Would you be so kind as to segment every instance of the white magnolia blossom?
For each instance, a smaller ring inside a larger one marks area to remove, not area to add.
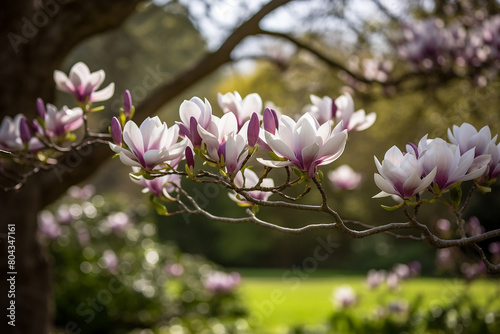
[[[69,77],[61,71],[57,70],[54,71],[54,78],[57,88],[62,91],[68,93],[73,94],[79,102],[96,102],[108,100],[114,93],[114,83],[111,83],[100,91],[97,91],[105,79],[105,72],[101,70],[91,73],[87,65],[82,62],[77,62],[70,70]]]
[[[322,99],[318,96],[311,94],[310,97],[312,104],[307,107],[308,111],[317,119],[320,124],[330,121],[335,119],[337,109],[332,98],[325,96]]]
[[[256,113],[260,116],[262,112],[263,104],[261,97],[258,94],[254,93],[247,95],[243,100],[239,93],[235,91],[234,94],[229,92],[225,94],[218,93],[217,97],[219,105],[224,113],[233,113],[236,117],[238,124],[238,128],[241,128],[246,121],[248,121],[253,113]]]
[[[156,116],[152,118],[147,117],[139,127],[134,121],[129,121],[125,124],[123,132],[123,141],[128,148],[121,147],[110,142],[109,145],[112,150],[119,154],[120,160],[126,165],[134,167],[140,167],[149,170],[161,170],[167,168],[167,163],[174,167],[178,164],[179,160],[183,158],[183,154],[186,146],[186,141],[177,142],[179,137],[178,135],[179,129],[176,125],[170,128],[166,124],[161,122],[159,118]]]
[[[350,166],[346,165],[340,165],[337,169],[329,171],[327,175],[332,184],[336,189],[343,190],[353,190],[359,186],[363,178],[361,174],[354,171]]]
[[[428,172],[426,176],[422,177],[424,174],[423,169],[421,164],[413,154],[404,154],[395,145],[386,152],[382,164],[374,156],[377,169],[380,174],[375,173],[374,178],[376,184],[382,191],[373,197],[383,197],[393,195],[399,196],[403,199],[409,199],[422,192],[430,186],[436,174],[436,167]]]
[[[77,107],[70,109],[65,105],[60,111],[57,107],[51,104],[46,104],[46,111],[44,117],[44,132],[51,140],[55,140],[59,138],[64,137],[67,132],[75,130],[79,128],[84,124],[83,117],[83,111],[81,108]]]
[[[235,115],[232,113],[227,113],[220,118],[216,116],[212,116],[209,124],[205,130],[200,123],[198,126],[198,132],[203,142],[205,143],[208,155],[212,160],[217,162],[220,160],[220,156],[223,152],[227,138],[230,134],[237,131],[237,121]]]
[[[344,285],[339,287],[334,290],[333,295],[333,301],[334,305],[340,308],[347,308],[352,306],[356,304],[358,299],[357,295],[352,287],[348,285]]]
[[[248,168],[246,168],[243,174],[240,170],[234,179],[235,185],[239,188],[252,188],[258,184],[259,178],[255,172]],[[267,201],[272,192],[269,192],[257,190],[252,190],[247,193],[253,198],[257,200]],[[233,200],[241,205],[250,205],[253,203],[238,198],[237,193],[228,193],[229,197]],[[264,178],[259,186],[269,188],[274,187],[274,180],[271,178]]]
[[[373,112],[367,115],[363,109],[354,112],[354,102],[349,92],[344,94],[335,99],[336,111],[336,118],[338,122],[342,121],[345,129],[349,131],[361,131],[366,129],[372,126],[376,119],[376,114]]]
[[[471,180],[479,177],[483,175],[491,159],[490,155],[482,155],[480,159],[474,159],[475,152],[475,148],[471,148],[462,155],[459,149],[456,145],[450,144],[439,138],[434,139],[429,141],[425,135],[419,143],[418,147],[419,155],[418,159],[421,163],[425,175],[429,175],[434,169],[437,171],[432,182],[437,185],[441,191],[445,190],[459,182]]]
[[[202,140],[199,133],[198,128],[206,129],[210,126],[212,119],[212,107],[206,98],[203,102],[199,97],[194,97],[189,100],[183,101],[179,109],[179,113],[181,122],[176,122],[179,127],[179,134],[183,137],[187,137],[195,148],[199,148]]]
[[[296,122],[286,115],[282,115],[279,120],[279,125],[274,134],[266,131],[265,134],[267,144],[277,156],[287,160],[281,161],[265,160],[260,158],[256,159],[265,166],[277,168],[294,165],[300,170],[307,173],[311,178],[315,175],[317,166],[326,165],[338,159],[344,150],[347,138],[347,131],[343,129],[342,121],[333,129],[331,121],[320,125],[316,119],[311,114],[306,113]]]

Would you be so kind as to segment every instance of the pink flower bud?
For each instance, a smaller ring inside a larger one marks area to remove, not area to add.
[[[266,108],[264,112],[263,121],[264,129],[268,132],[272,133],[274,135],[276,130],[278,127],[278,120],[276,112],[272,109],[268,108]]]
[[[129,90],[125,90],[124,93],[124,114],[127,119],[129,119],[131,115],[132,103],[132,99],[131,94]]]
[[[258,113],[253,113],[250,120],[248,127],[248,145],[253,148],[256,144],[259,137],[260,125],[259,118],[257,114]]]
[[[45,119],[46,110],[44,102],[41,98],[37,98],[37,99],[36,103],[38,112],[41,119]]]
[[[187,146],[185,150],[185,156],[188,166],[190,169],[194,168],[194,157],[193,152],[191,148],[192,147]]]
[[[121,146],[122,140],[122,130],[121,125],[117,117],[113,117],[111,121],[111,125],[110,128],[113,142],[117,145]]]
[[[25,144],[29,142],[32,136],[32,132],[30,126],[26,117],[22,117],[20,120],[19,126],[20,128],[20,136],[23,143]]]

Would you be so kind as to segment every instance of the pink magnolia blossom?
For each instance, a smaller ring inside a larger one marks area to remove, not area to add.
[[[29,152],[34,152],[39,150],[45,146],[39,139],[32,135],[30,138],[22,138],[21,131],[22,123],[26,121],[26,117],[22,114],[18,114],[12,119],[11,117],[7,116],[4,117],[0,126],[0,149],[5,150],[11,152],[21,151],[27,148]]]
[[[209,291],[213,293],[220,294],[224,294],[232,292],[239,284],[241,280],[241,277],[239,273],[235,272],[228,274],[218,271],[213,271],[206,276],[203,281],[204,287]]]
[[[179,109],[179,114],[182,122],[176,122],[179,127],[179,133],[182,137],[186,137],[190,140],[193,147],[198,149],[201,145],[202,139],[197,128],[208,129],[211,124],[212,118],[212,108],[208,100],[202,101],[199,97],[194,97],[189,100],[185,100],[181,105]]]
[[[114,83],[110,83],[107,87],[99,91],[97,91],[105,79],[105,74],[103,70],[96,71],[91,73],[87,65],[82,62],[77,62],[70,70],[69,77],[61,71],[57,70],[54,71],[54,80],[58,89],[61,91],[68,93],[73,94],[78,102],[98,102],[107,100],[114,94]]]
[[[235,91],[234,94],[229,92],[225,94],[218,93],[218,97],[217,95],[219,105],[224,113],[233,113],[236,117],[238,123],[238,127],[240,130],[244,123],[249,120],[253,113],[255,113],[260,116],[262,112],[263,103],[261,98],[258,94],[254,93],[247,95],[243,100],[239,93]]]
[[[354,112],[354,101],[349,93],[345,93],[334,100],[337,109],[336,114],[336,120],[340,122],[342,120],[344,128],[348,131],[361,131],[367,129],[373,125],[376,119],[376,114],[373,112],[367,115],[363,109]]]
[[[251,188],[257,185],[259,178],[255,172],[248,168],[246,168],[243,174],[240,170],[234,179],[235,185],[239,188]],[[247,193],[253,198],[257,200],[267,201],[272,192],[269,192],[257,190],[252,190]],[[239,196],[235,193],[228,193],[229,197],[234,201],[242,205],[251,205],[253,204],[237,197]],[[274,186],[274,180],[271,178],[264,178],[259,186],[269,188]]]
[[[451,143],[457,145],[462,155],[474,147],[474,156],[475,158],[473,164],[479,168],[484,165],[486,160],[490,157],[490,161],[487,166],[485,173],[486,180],[495,180],[500,174],[500,144],[496,145],[497,135],[492,138],[490,128],[486,126],[477,131],[475,127],[468,123],[463,123],[460,127],[456,126],[453,126],[453,130],[448,129],[448,137]]]
[[[113,231],[121,231],[125,229],[130,223],[130,221],[129,217],[126,213],[122,212],[116,212],[109,215],[106,220],[106,225]]]
[[[317,119],[320,124],[324,124],[324,123],[335,119],[336,115],[337,109],[336,105],[332,98],[325,96],[322,98],[312,94],[310,96],[311,103],[313,104],[308,106],[309,112]]]
[[[279,120],[279,127],[274,134],[267,131],[265,133],[266,141],[268,145],[277,156],[284,159],[284,161],[277,161],[265,160],[261,158],[256,159],[265,166],[277,168],[294,165],[300,170],[307,173],[311,179],[315,174],[317,166],[326,165],[338,159],[344,150],[347,138],[347,131],[343,130],[342,121],[334,129],[330,121],[321,125],[311,114],[306,113],[296,122],[286,115],[282,115]]]
[[[138,179],[134,177],[130,177],[133,182],[140,186],[144,187],[142,191],[144,193],[150,192],[153,195],[157,197],[164,197],[168,199],[172,199],[172,195],[176,190],[176,186],[180,187],[181,180],[181,176],[176,174],[169,175],[159,176],[149,180],[142,177]],[[138,172],[140,169],[136,167],[133,167],[134,172]]]
[[[342,308],[347,308],[353,306],[357,303],[358,299],[358,298],[355,292],[350,285],[345,285],[345,286],[341,286],[335,289],[333,293],[333,303],[338,307],[344,309]]]
[[[363,177],[360,173],[356,173],[350,166],[346,165],[342,165],[334,170],[329,171],[327,176],[332,183],[335,188],[341,190],[352,190],[358,187],[361,182]]]
[[[77,107],[70,109],[66,106],[65,106],[59,111],[56,106],[47,103],[45,114],[44,112],[43,133],[53,141],[59,141],[63,139],[67,133],[75,130],[79,128],[84,124],[83,117],[83,112],[81,108]]]
[[[134,167],[141,167],[147,170],[161,170],[167,168],[167,163],[174,168],[183,156],[187,142],[184,140],[178,143],[178,137],[179,129],[176,125],[170,128],[156,116],[152,118],[148,117],[143,122],[139,128],[134,121],[128,121],[125,125],[123,131],[123,141],[128,148],[121,147],[110,142],[109,145],[114,152],[118,153],[121,161],[126,165]]]
[[[474,154],[475,148],[471,148],[462,155],[459,149],[456,145],[446,143],[442,138],[437,138],[429,141],[425,135],[420,142],[418,148],[420,161],[425,175],[430,175],[431,171],[437,170],[433,179],[433,183],[437,185],[442,192],[459,182],[470,180],[477,178],[484,174],[491,157],[483,155],[479,161],[474,159]]]
[[[421,164],[417,159],[415,155],[407,153],[403,154],[395,145],[387,151],[381,164],[375,156],[375,162],[377,169],[380,174],[375,173],[374,178],[376,184],[382,191],[373,197],[383,197],[393,195],[399,196],[403,199],[409,199],[424,191],[432,182],[436,174],[437,168],[429,171],[425,177],[423,177],[423,169]]]
[[[201,124],[198,124],[198,132],[203,142],[205,143],[208,155],[214,161],[218,162],[220,158],[220,155],[224,153],[227,137],[232,133],[237,132],[237,121],[235,115],[232,113],[228,113],[220,118],[216,116],[212,116],[208,126],[204,129]]]

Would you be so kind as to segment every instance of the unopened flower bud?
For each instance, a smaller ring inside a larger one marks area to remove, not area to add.
[[[194,167],[194,157],[193,152],[191,148],[192,147],[187,146],[185,150],[185,156],[187,163],[188,166],[191,171]]]
[[[111,133],[112,139],[115,144],[120,146],[122,143],[122,130],[120,122],[117,117],[113,117],[111,121],[110,131]]]
[[[263,121],[264,129],[268,132],[275,134],[275,132],[278,127],[278,120],[276,112],[272,109],[268,108],[266,108],[264,112]]]
[[[37,98],[36,104],[39,115],[42,118],[40,119],[45,119],[46,110],[44,102],[41,98]]]
[[[124,93],[124,114],[128,120],[131,116],[132,104],[132,99],[131,94],[129,90],[125,90]]]
[[[254,112],[251,117],[248,128],[248,144],[250,147],[254,147],[256,145],[257,141],[259,138],[260,124],[258,115]]]
[[[21,139],[24,144],[28,143],[32,137],[32,132],[30,126],[26,117],[22,117],[19,124],[20,128],[20,135]]]

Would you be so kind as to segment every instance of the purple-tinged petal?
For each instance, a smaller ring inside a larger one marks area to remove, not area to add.
[[[121,145],[122,141],[122,130],[120,122],[117,117],[113,117],[111,121],[111,123],[110,128],[113,142],[117,145]]]
[[[259,137],[260,126],[258,114],[254,112],[251,117],[250,122],[248,126],[248,134],[247,136],[248,140],[248,144],[250,147],[254,147]]]
[[[185,150],[185,156],[187,164],[190,169],[194,168],[194,163],[195,163],[193,151],[192,151],[191,147],[187,146]]]
[[[32,132],[30,126],[26,117],[22,117],[20,120],[19,126],[20,130],[20,136],[23,143],[25,144],[29,142],[32,136]]]
[[[279,123],[277,117],[276,113],[273,109],[267,108],[266,108],[264,112],[263,121],[264,129],[274,135]]]
[[[125,90],[124,93],[124,114],[127,119],[129,118],[131,114],[132,104],[132,99],[131,94],[129,90]]]
[[[44,102],[41,98],[37,98],[36,104],[38,113],[41,118],[41,119],[45,119],[46,111]]]

